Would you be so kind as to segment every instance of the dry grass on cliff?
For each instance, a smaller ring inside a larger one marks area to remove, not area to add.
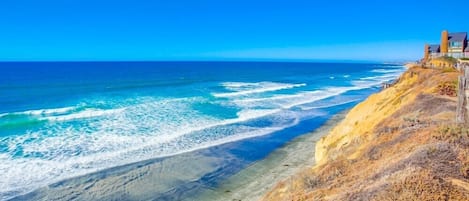
[[[337,150],[338,156],[319,166],[306,170],[279,184],[270,193],[265,196],[263,200],[433,200],[469,200],[469,127],[452,123],[455,116],[456,100],[451,93],[440,93],[439,86],[443,83],[453,83],[458,73],[428,69],[414,68],[408,71],[405,76],[409,77],[418,76],[417,82],[395,93],[399,96],[415,96],[416,98],[402,106],[396,112],[389,114],[375,127],[370,129],[371,134],[364,140],[354,143],[347,144],[342,147],[330,147]],[[402,97],[389,97],[398,100]],[[383,107],[378,104],[373,107]]]

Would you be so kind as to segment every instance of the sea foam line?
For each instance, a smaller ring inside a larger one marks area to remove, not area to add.
[[[359,101],[361,99],[355,99],[347,101],[343,102],[339,102],[339,103],[324,105],[316,106],[307,107],[309,106],[303,106],[299,107],[303,110],[305,110],[320,109],[327,108],[343,105]]]
[[[277,83],[271,82],[249,83],[236,83],[230,82],[228,83],[223,83],[222,85],[226,88],[236,92],[216,93],[212,93],[213,97],[225,98],[229,97],[242,96],[251,94],[268,92],[294,88],[306,86],[306,83],[296,84]]]
[[[393,73],[402,72],[402,69],[373,69],[375,70],[371,70],[371,72],[378,73]]]
[[[19,112],[4,113],[0,114],[0,118],[1,117],[9,115],[31,115],[38,116],[43,115],[62,114],[78,109],[74,106],[72,107],[55,108],[49,109],[45,109],[31,110]]]
[[[126,109],[124,108],[120,108],[116,109],[110,109],[106,110],[94,109],[87,109],[80,112],[66,115],[51,116],[47,117],[40,118],[41,120],[56,121],[68,121],[80,119],[97,117],[107,115],[119,113],[124,111]]]
[[[355,86],[345,87],[331,87],[320,90],[310,91],[305,91],[297,94],[287,95],[278,95],[270,97],[262,98],[252,98],[233,100],[232,102],[237,105],[243,107],[258,107],[262,106],[273,107],[279,107],[283,109],[289,109],[298,106],[318,101],[324,99],[328,98],[348,92],[348,91],[359,90],[379,85],[378,82],[364,82],[362,83],[355,83]]]

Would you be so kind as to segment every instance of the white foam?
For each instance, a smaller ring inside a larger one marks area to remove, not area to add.
[[[64,107],[62,108],[46,109],[38,110],[34,110],[23,112],[23,114],[36,115],[44,115],[57,114],[66,113],[75,109],[77,108],[75,107]]]
[[[81,119],[88,118],[100,117],[101,116],[114,114],[122,112],[126,109],[122,108],[118,108],[120,109],[110,109],[106,110],[96,109],[87,109],[77,113],[74,113],[66,115],[51,116],[40,118],[40,119],[52,121],[68,121]]]
[[[18,157],[19,158],[0,157],[0,171],[5,174],[4,179],[0,180],[0,196],[13,191],[25,192],[41,186],[67,178],[85,174],[102,169],[152,158],[175,154],[227,142],[238,139],[267,134],[282,128],[286,125],[280,125],[274,128],[261,128],[251,129],[248,133],[238,132],[238,127],[233,125],[281,112],[281,109],[263,110],[243,110],[239,112],[237,118],[222,120],[200,114],[190,108],[191,103],[186,100],[182,101],[150,100],[148,101],[122,110],[86,110],[74,114],[54,116],[51,120],[61,122],[81,118],[100,117],[95,121],[85,122],[86,125],[75,127],[60,127],[61,124],[38,131],[27,133],[23,135],[5,138],[0,142],[8,144],[9,150],[14,151],[17,147],[22,149],[23,154],[42,154],[41,158],[32,157],[28,158]],[[203,144],[186,140],[184,144],[172,144],[173,141],[195,132],[207,132],[203,130],[227,126],[234,126],[233,136],[222,137],[215,142],[208,141]],[[52,131],[55,135],[49,135]]]
[[[239,82],[224,82],[220,84],[226,88],[226,89],[236,91],[234,90],[239,90],[239,88],[249,86],[256,86],[260,84],[260,82],[256,83]]]
[[[230,120],[226,120],[226,123],[230,124],[233,123],[239,122],[246,121],[262,117],[274,114],[281,111],[281,109],[265,109],[263,110],[243,110],[237,113],[238,118]]]
[[[372,87],[381,85],[383,83],[391,81],[396,79],[402,73],[393,73],[391,74],[387,74],[379,76],[373,76],[361,78],[358,80],[352,81],[352,84],[356,86],[365,88],[368,87]]]
[[[226,98],[230,97],[243,96],[252,94],[261,93],[275,91],[300,87],[306,86],[307,85],[303,83],[299,84],[275,83],[276,82],[263,82],[253,83],[233,82],[226,82],[221,84],[227,89],[233,91],[233,92],[216,93],[212,93],[213,97]]]
[[[380,76],[374,76],[362,78],[352,81],[352,86],[336,87],[331,87],[320,90],[312,91],[305,91],[295,94],[288,95],[284,94],[276,95],[270,97],[256,98],[241,98],[232,101],[237,105],[242,107],[251,108],[262,107],[271,108],[275,108],[279,107],[285,109],[289,109],[298,106],[314,102],[331,97],[342,94],[349,91],[358,90],[380,86],[384,82],[386,82],[397,78],[402,72],[400,69],[399,71],[392,73],[385,74]]]
[[[0,170],[5,170],[6,175],[23,175],[23,180],[17,183],[15,187],[11,188],[3,188],[6,192],[11,191],[21,191],[26,192],[34,189],[33,186],[39,186],[56,181],[97,171],[117,165],[130,163],[157,157],[164,157],[176,155],[223,144],[249,138],[261,136],[285,129],[298,124],[300,119],[296,119],[288,125],[269,127],[258,129],[249,129],[244,132],[239,133],[215,140],[207,139],[203,142],[195,143],[193,142],[189,145],[182,143],[174,146],[181,148],[173,152],[165,152],[167,148],[159,149],[151,145],[142,145],[137,149],[119,153],[120,154],[111,154],[105,153],[89,156],[82,157],[75,160],[51,161],[39,160],[35,159],[27,161],[19,161],[15,165],[16,169],[8,168],[8,162],[0,166]],[[36,173],[48,172],[46,177]],[[28,170],[31,174],[25,174],[24,170]],[[110,141],[115,142],[116,138],[111,138]],[[124,140],[133,140],[130,138]],[[143,141],[152,139],[148,138]],[[41,184],[37,183],[42,180]],[[158,153],[158,155],[151,154]]]
[[[343,105],[350,103],[356,102],[360,99],[356,99],[352,100],[349,100],[344,102],[334,103],[336,104],[331,104],[316,106],[300,106],[301,110],[311,110],[316,109],[327,108]]]
[[[342,94],[348,91],[361,89],[368,88],[368,85],[364,86],[338,87],[334,87],[326,88],[321,90],[309,91],[304,91],[297,94],[287,95],[275,95],[271,97],[259,98],[250,98],[235,100],[233,100],[233,103],[240,107],[249,108],[255,108],[259,107],[268,108],[276,108],[289,109],[297,106],[306,104],[314,102],[331,97]]]
[[[78,107],[64,107],[62,108],[43,109],[33,110],[31,110],[19,112],[5,113],[0,114],[0,118],[1,117],[8,115],[33,115],[38,116],[42,115],[61,114],[69,112],[76,109]]]
[[[293,101],[289,101],[286,103],[284,103],[280,104],[282,108],[289,109],[293,107],[313,102],[340,94],[346,91],[334,91],[326,89],[327,90],[319,91],[315,91],[302,93],[303,96],[300,98]]]
[[[299,119],[297,117],[292,123],[282,126],[270,127],[259,129],[253,130],[248,132],[240,133],[236,135],[232,135],[228,137],[205,144],[203,144],[199,147],[195,149],[194,150],[200,149],[223,144],[237,141],[249,138],[257,137],[273,133],[296,125],[299,123]]]
[[[375,70],[371,70],[371,72],[378,73],[394,73],[401,72],[404,70],[400,69],[373,69]]]
[[[248,103],[252,103],[266,101],[282,100],[287,99],[295,98],[299,98],[304,96],[304,93],[311,93],[309,92],[301,92],[297,94],[287,94],[275,95],[270,97],[258,98],[250,98],[236,99],[231,101],[238,104]]]
[[[379,86],[384,83],[387,82],[397,79],[404,71],[406,67],[402,67],[395,69],[391,70],[385,69],[377,69],[373,71],[378,72],[384,73],[385,74],[374,76],[372,76],[361,78],[358,80],[352,81],[352,84],[358,87],[367,88],[369,88]]]
[[[81,119],[97,117],[101,116],[114,114],[122,112],[125,108],[110,109],[104,110],[105,109],[90,108],[80,111],[75,111],[79,108],[76,106],[68,107],[48,109],[31,110],[19,112],[7,113],[0,114],[0,118],[7,115],[26,115],[30,116],[35,117],[41,120],[56,121],[67,121]]]
[[[401,73],[402,72],[397,72],[395,73],[388,73],[383,75],[379,75],[366,77],[360,78],[360,80],[383,80],[396,79]]]

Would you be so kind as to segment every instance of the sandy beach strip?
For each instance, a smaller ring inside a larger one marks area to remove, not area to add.
[[[316,143],[322,136],[327,135],[332,128],[344,118],[348,111],[347,110],[335,115],[322,126],[314,131],[296,138],[282,147],[276,150],[264,159],[254,163],[220,184],[219,187],[212,189],[207,189],[195,197],[185,200],[217,200],[224,201],[228,200],[245,201],[258,200],[279,182],[287,179],[302,169],[312,167],[315,162],[314,152]]]

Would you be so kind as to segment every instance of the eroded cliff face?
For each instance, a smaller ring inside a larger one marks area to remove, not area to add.
[[[321,164],[327,162],[328,160],[337,158],[339,155],[343,155],[344,149],[355,149],[364,144],[361,142],[372,140],[373,136],[371,135],[375,126],[386,118],[386,117],[395,112],[405,104],[415,100],[417,93],[412,93],[413,91],[418,90],[416,86],[418,79],[418,74],[411,72],[403,75],[400,82],[398,82],[395,86],[376,94],[372,95],[365,101],[359,104],[349,112],[344,120],[338,125],[326,136],[317,143],[315,155],[317,164]]]
[[[301,172],[286,181],[280,183],[269,193],[265,196],[263,200],[469,200],[469,130],[467,126],[454,124],[456,105],[456,99],[454,93],[458,73],[445,70],[426,69],[413,67],[403,74],[396,85],[371,96],[355,107],[347,114],[346,118],[317,143],[315,153],[317,165]]]

